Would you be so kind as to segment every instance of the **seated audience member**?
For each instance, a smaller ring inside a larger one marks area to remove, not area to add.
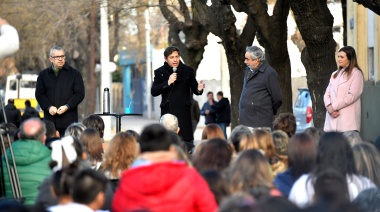
[[[358,196],[353,200],[353,204],[356,205],[356,206],[360,212],[375,212],[379,211],[380,207],[380,189],[378,188],[370,188],[372,189],[367,189],[360,192]]]
[[[291,139],[288,146],[288,167],[286,171],[282,173],[280,173],[275,177],[274,184],[281,192],[285,197],[288,197],[290,190],[295,182],[301,175],[309,173],[314,168],[316,161],[317,149],[315,141],[311,137],[304,133],[299,134],[295,134]]]
[[[103,159],[103,150],[102,141],[99,133],[98,130],[91,128],[86,128],[82,133],[80,137],[80,140],[84,147],[86,151],[87,156],[87,160],[90,162],[91,168],[96,169],[94,170],[99,170],[101,163],[102,165]]]
[[[38,118],[31,118],[21,123],[19,135],[20,140],[12,143],[12,148],[18,174],[22,195],[25,199],[25,205],[30,206],[35,204],[35,200],[38,193],[38,188],[45,178],[51,174],[48,165],[51,159],[51,151],[45,146],[46,132],[45,124]],[[8,172],[6,166],[5,157],[9,158],[8,161],[12,161],[12,157],[9,149],[7,149],[6,156],[2,158],[2,168],[3,172],[6,197],[12,198],[13,196]]]
[[[94,114],[92,114],[85,118],[82,122],[85,127],[86,125],[86,128],[92,128],[98,131],[101,139],[102,138],[103,139],[105,125],[104,124],[103,118],[102,120],[101,116]]]
[[[380,154],[379,152],[373,144],[368,142],[361,142],[363,143],[356,144],[353,146],[353,150],[355,162],[355,166],[359,175],[367,177],[378,187],[380,187]]]
[[[272,132],[273,143],[274,143],[277,153],[287,158],[287,154],[289,141],[289,137],[288,136],[284,131],[280,130],[276,130]]]
[[[315,194],[313,199],[314,205],[320,205],[320,207],[324,207],[326,210],[324,211],[346,211],[342,210],[350,204],[350,201],[348,187],[346,179],[342,174],[335,170],[331,169],[326,169],[319,174],[315,179],[314,188]]]
[[[127,134],[133,135],[131,136],[135,137],[136,141],[138,142],[140,134],[139,136],[139,132],[138,134],[136,131],[130,129],[125,131]]]
[[[315,142],[318,147],[318,143],[320,138],[322,134],[322,132],[314,127],[310,127],[306,129],[305,129],[304,133],[308,135],[313,139],[314,139]]]
[[[291,113],[280,113],[274,121],[273,125],[273,129],[276,130],[281,130],[285,132],[289,137],[290,138],[295,134],[296,130],[296,123],[295,116]]]
[[[260,212],[301,212],[302,210],[300,209],[286,198],[287,197],[279,196],[269,196],[271,197],[266,197],[262,198],[259,202],[260,210]]]
[[[77,173],[79,164],[76,161],[66,166],[61,169],[60,169],[53,173],[51,180],[51,188],[53,196],[57,199],[58,203],[57,205],[48,208],[48,212],[57,212],[62,211],[63,207],[68,204],[73,202],[71,195],[71,188],[73,184],[74,179],[74,175]]]
[[[215,170],[206,170],[202,172],[201,173],[201,174],[208,184],[210,189],[214,195],[215,198],[218,205],[221,203],[222,199],[226,197],[230,194],[226,179],[225,179],[219,171]]]
[[[347,132],[343,132],[343,134],[346,138],[352,147],[353,146],[356,144],[362,143],[363,142],[359,133],[360,132],[354,131],[345,131]]]
[[[209,140],[215,138],[217,138],[225,140],[225,137],[223,132],[219,125],[215,124],[210,124],[206,125],[202,133],[202,135],[201,139],[204,140]]]
[[[51,148],[51,143],[54,141],[59,139],[60,135],[59,136],[59,131],[57,131],[55,126],[53,122],[47,120],[43,120],[44,124],[45,122],[46,130],[46,139],[45,144],[50,150]]]
[[[244,150],[231,165],[227,171],[227,180],[229,181],[230,189],[230,193],[243,192],[253,192],[250,194],[254,194],[256,198],[261,198],[267,196],[275,196],[280,195],[280,192],[274,187],[273,182],[273,177],[267,159],[260,151],[256,150]]]
[[[119,132],[112,138],[106,150],[104,157],[104,161],[101,166],[100,169],[111,182],[114,190],[118,187],[119,181],[122,172],[128,169],[136,158],[138,154],[139,150],[138,144],[134,136],[124,132]]]
[[[164,114],[160,119],[160,124],[161,124],[169,131],[173,133],[178,134],[180,130],[177,117],[171,114]],[[190,152],[193,150],[194,146],[193,142],[187,142],[183,141],[187,148],[186,152]]]
[[[243,125],[237,125],[232,131],[228,140],[228,141],[232,146],[235,154],[237,154],[242,151],[245,150],[257,148],[256,142],[254,140],[252,130],[247,127]]]
[[[289,195],[289,199],[297,205],[302,208],[312,204],[315,192],[312,183],[319,174],[328,169],[334,169],[344,176],[345,176],[347,181],[350,199],[351,201],[363,190],[376,187],[368,178],[358,175],[356,168],[352,149],[346,138],[341,133],[335,132],[327,132],[320,139],[317,150],[317,162],[314,171],[309,174],[302,175],[294,184]]]
[[[232,149],[224,139],[215,138],[205,142],[199,152],[198,150],[193,157],[193,164],[196,169],[200,172],[207,170],[213,170],[222,171],[228,167],[230,163],[232,156]]]
[[[260,209],[259,204],[253,196],[247,193],[236,193],[224,199],[221,204],[219,208],[218,212],[262,212]]]
[[[271,167],[273,176],[275,177],[278,173],[283,172],[287,169],[287,157],[282,155],[278,154],[271,135],[268,131],[260,129],[258,129],[253,132],[254,141],[256,142],[257,149],[259,149],[263,151],[265,156],[268,160]]]
[[[380,136],[377,137],[377,138],[373,143],[378,151],[380,152]]]
[[[140,136],[140,143],[141,153],[138,159],[132,165],[132,167],[123,173],[118,189],[116,191],[112,206],[113,212],[126,211],[206,211],[208,212],[217,210],[215,199],[204,179],[198,173],[195,169],[187,167],[185,163],[177,160],[175,151],[171,141],[169,132],[160,124],[154,124],[144,128]]]
[[[178,134],[180,130],[178,122],[178,118],[174,115],[170,114],[164,114],[160,119],[160,124],[162,124],[167,130],[175,133]]]
[[[52,160],[50,164],[51,169],[55,172],[67,166],[72,163],[78,164],[78,170],[89,169],[91,168],[89,163],[86,159],[86,155],[85,150],[82,144],[78,139],[71,136],[66,136],[52,143],[52,150],[53,148],[52,156]],[[41,211],[55,205],[59,204],[58,199],[54,197],[51,191],[50,186],[52,183],[52,174],[47,178],[46,178],[39,188],[39,192],[36,201],[36,211]],[[112,187],[109,182],[107,185],[106,202],[102,209],[106,210],[110,210],[111,206],[111,202],[113,197]]]
[[[74,177],[72,184],[71,195],[73,202],[68,203],[63,205],[56,206],[52,212],[75,211],[88,212],[92,211],[96,211],[102,208],[105,202],[106,191],[107,183],[107,178],[103,174],[92,169],[83,169],[77,173]]]
[[[82,133],[86,128],[86,126],[81,123],[77,122],[78,123],[73,123],[71,124],[66,128],[64,136],[71,136],[75,138],[80,139],[80,137]]]

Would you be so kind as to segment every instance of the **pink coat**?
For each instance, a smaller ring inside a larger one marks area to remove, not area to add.
[[[325,93],[324,97],[324,101],[325,107],[331,104],[334,111],[339,111],[340,115],[336,118],[332,117],[327,111],[325,120],[324,131],[337,131],[342,132],[355,130],[360,131],[361,111],[361,103],[360,99],[363,89],[364,80],[362,72],[358,69],[354,68],[351,75],[349,79],[347,79],[347,75],[341,70],[337,77],[334,80],[333,76],[336,72],[333,73],[330,79],[330,81]]]

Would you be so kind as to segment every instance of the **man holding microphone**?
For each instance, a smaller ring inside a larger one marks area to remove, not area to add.
[[[178,119],[180,130],[179,134],[184,141],[190,142],[194,140],[193,136],[191,114],[190,110],[191,106],[190,91],[189,93],[190,88],[195,95],[201,95],[205,87],[202,80],[198,83],[195,77],[194,71],[191,67],[187,66],[180,61],[180,53],[177,47],[172,46],[165,49],[164,56],[165,61],[164,65],[154,71],[155,75],[153,84],[151,90],[151,94],[155,97],[161,95],[162,99],[160,106],[161,108],[161,116],[168,113],[175,115]]]

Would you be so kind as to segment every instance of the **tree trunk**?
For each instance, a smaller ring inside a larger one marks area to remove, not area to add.
[[[200,63],[203,58],[204,48],[207,44],[207,38],[209,31],[198,21],[198,17],[194,15],[191,17],[189,9],[185,1],[183,0],[179,0],[179,11],[175,11],[176,13],[170,10],[167,4],[166,0],[159,0],[161,12],[165,18],[169,23],[169,34],[168,41],[169,45],[178,47],[180,51],[181,57],[186,65],[190,66],[196,71]],[[181,40],[180,35],[179,37],[181,31],[185,36],[185,41]],[[176,14],[181,17],[184,21],[180,21],[177,17]],[[191,11],[195,11],[193,7]]]
[[[328,85],[331,73],[337,69],[335,58],[336,44],[333,38],[332,30],[333,24],[333,17],[328,8],[325,0],[307,0],[303,1],[291,0],[289,2],[294,13],[296,22],[304,40],[306,45],[301,55],[301,59],[306,69],[307,75],[307,81],[313,104],[313,118],[314,124],[317,129],[323,129],[326,110],[324,105],[323,96]]]
[[[90,46],[90,57],[89,62],[88,81],[87,94],[87,100],[88,98],[87,104],[87,108],[90,110],[88,111],[90,114],[94,113],[95,109],[95,102],[96,104],[95,97],[95,91],[96,87],[95,78],[95,72],[94,74],[95,68],[95,0],[92,0],[92,3],[90,13],[90,36],[89,40]]]

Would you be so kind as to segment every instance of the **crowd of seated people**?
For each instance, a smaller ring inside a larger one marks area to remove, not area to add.
[[[23,198],[14,201],[6,161],[12,159],[9,147],[2,159],[4,200],[0,200],[0,211],[48,211],[52,212],[69,211],[200,211],[208,212],[223,211],[380,211],[380,153],[374,143],[355,138],[351,139],[350,135],[338,132],[321,132],[312,127],[301,133],[295,133],[295,120],[292,114],[279,114],[273,125],[274,131],[260,128],[256,129],[241,125],[235,126],[227,140],[217,124],[209,124],[204,129],[201,142],[185,143],[177,134],[180,130],[176,116],[168,115],[162,118],[160,123],[148,125],[140,132],[129,130],[116,133],[110,141],[103,141],[104,123],[99,115],[90,115],[81,122],[71,124],[66,130],[64,135],[57,134],[53,124],[36,118],[30,118],[22,123],[11,144],[17,168]]]

